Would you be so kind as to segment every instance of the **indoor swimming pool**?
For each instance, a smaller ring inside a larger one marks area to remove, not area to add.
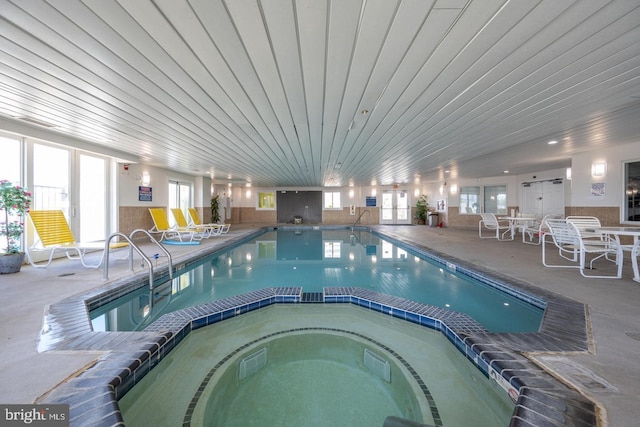
[[[515,405],[497,384],[482,374],[439,332],[361,308],[344,305],[287,304],[267,307],[194,331],[121,399],[119,404],[126,425],[240,426],[244,427],[269,425],[307,427],[334,425],[357,426],[381,426],[388,416],[436,426],[507,426]]]
[[[494,332],[534,332],[538,330],[544,310],[466,274],[461,274],[447,263],[438,263],[411,249],[369,232],[346,229],[273,229],[198,262],[170,281],[156,285],[152,292],[146,286],[91,311],[92,327],[97,331],[140,331],[164,314],[209,302],[242,294],[267,287],[302,287],[304,292],[322,292],[324,287],[358,287],[458,312],[466,313],[488,330]]]

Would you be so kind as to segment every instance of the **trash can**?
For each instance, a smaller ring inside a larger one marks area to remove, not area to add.
[[[439,223],[439,214],[436,212],[432,212],[428,214],[428,225],[431,227],[437,227]]]
[[[294,224],[302,224],[303,220],[303,218],[301,216],[297,215],[295,216],[294,217]]]

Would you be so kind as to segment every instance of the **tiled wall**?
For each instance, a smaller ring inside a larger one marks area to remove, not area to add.
[[[620,226],[620,209],[617,207],[565,207],[565,216],[594,216],[598,218],[603,226]]]
[[[463,215],[459,214],[459,207],[449,207],[447,214],[447,225],[450,227],[477,227],[481,217],[480,215],[465,214]]]
[[[147,207],[142,207],[120,206],[119,209],[119,229],[118,231],[128,235],[136,229],[150,230],[154,227],[153,221]],[[148,207],[154,207],[153,205]]]

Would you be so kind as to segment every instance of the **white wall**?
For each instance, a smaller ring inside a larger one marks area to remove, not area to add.
[[[119,177],[118,190],[119,206],[142,206],[147,207],[168,206],[168,182],[171,180],[190,183],[195,187],[196,183],[196,177],[178,173],[147,165],[141,164],[128,164],[128,170],[125,170],[125,164],[117,164],[117,172]],[[139,193],[139,186],[143,186],[142,179],[144,173],[148,173],[150,180],[148,186],[152,188],[152,202],[139,201],[138,197]]]
[[[605,150],[591,151],[575,155],[572,160],[572,177],[570,193],[570,206],[603,207],[622,206],[625,188],[624,183],[624,162],[633,161],[640,161],[640,142],[629,144],[609,147]],[[591,177],[591,168],[592,162],[606,161],[607,165],[606,177],[601,178]],[[605,196],[598,197],[591,195],[591,189],[592,183],[605,183]]]

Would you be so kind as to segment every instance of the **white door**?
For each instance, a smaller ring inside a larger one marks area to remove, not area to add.
[[[543,182],[543,215],[554,214],[564,215],[564,184],[562,180],[557,180],[553,181],[547,181]]]
[[[536,217],[541,218],[545,215],[550,214],[557,214],[564,215],[564,185],[562,180],[553,180],[555,181],[534,182],[522,184],[521,193],[520,212],[528,214],[533,213]]]
[[[382,192],[382,197],[380,213],[380,224],[411,224],[409,201],[408,198],[408,192],[405,190],[386,190]]]
[[[520,213],[529,214],[535,214],[536,218],[543,218],[543,205],[542,182],[533,182],[531,183],[526,183],[522,185],[520,209]]]

